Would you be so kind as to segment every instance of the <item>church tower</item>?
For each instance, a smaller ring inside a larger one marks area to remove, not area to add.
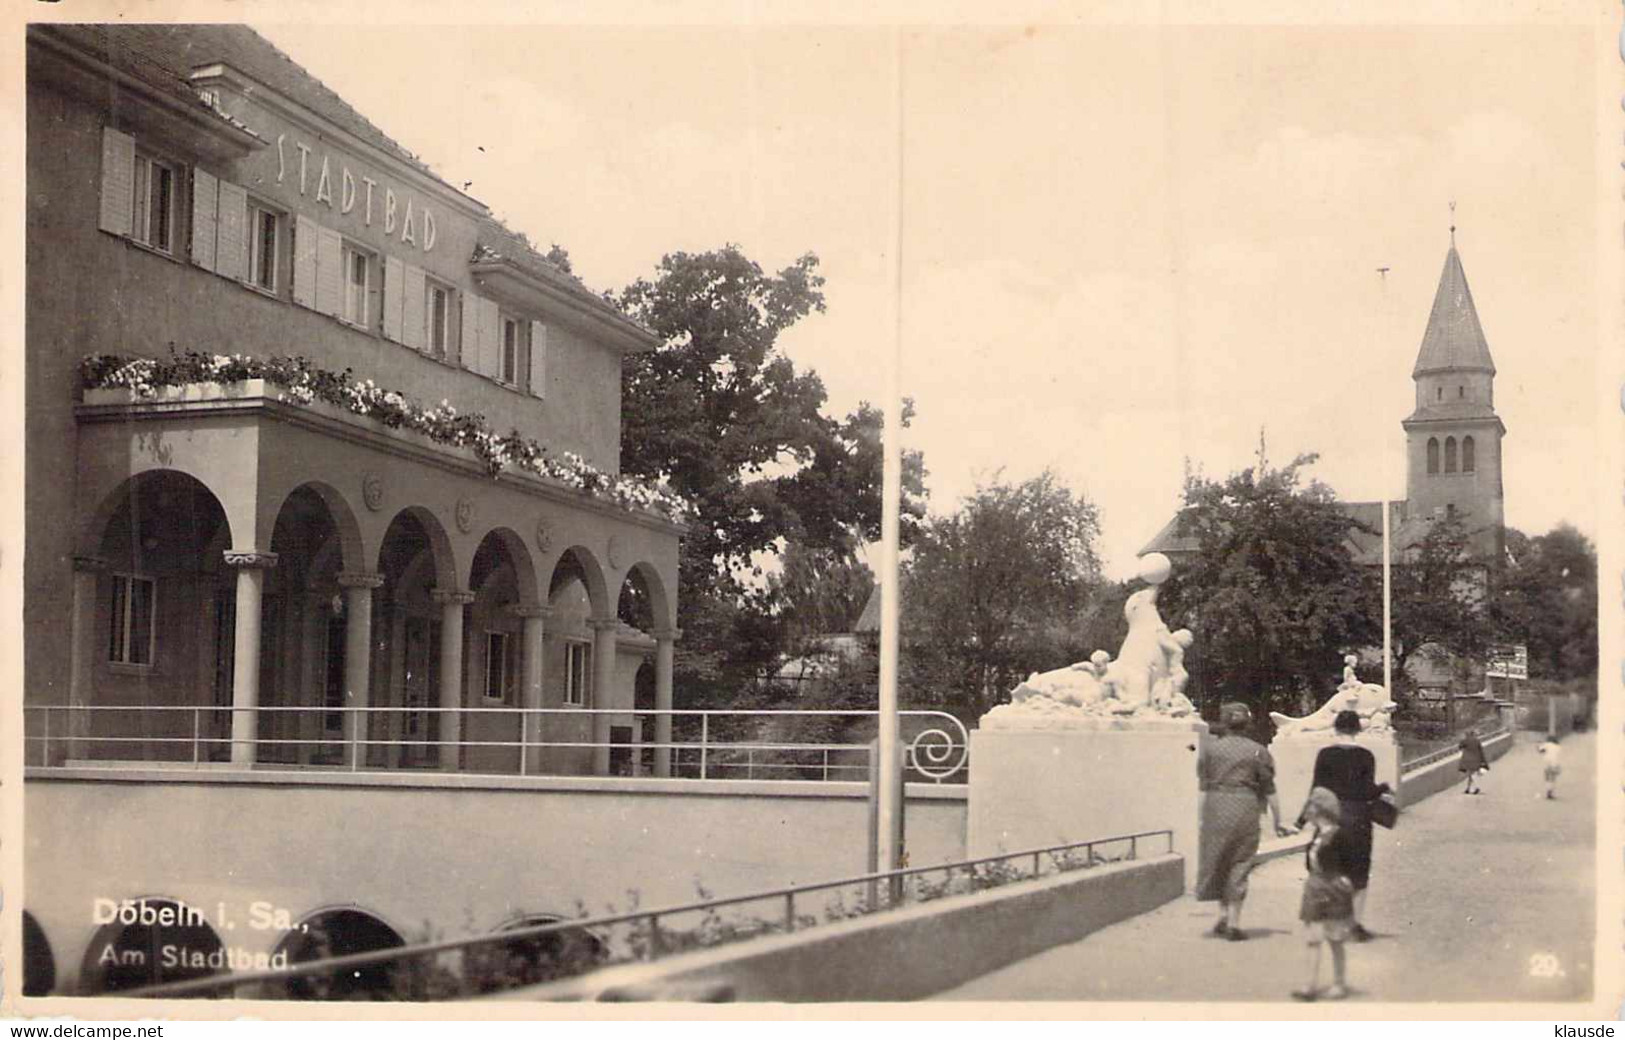
[[[1504,502],[1502,482],[1502,442],[1506,428],[1494,410],[1495,370],[1454,241],[1455,228],[1413,374],[1416,394],[1415,410],[1402,424],[1407,436],[1407,506],[1410,517],[1460,517],[1472,537],[1476,552],[1499,555],[1504,551]]]

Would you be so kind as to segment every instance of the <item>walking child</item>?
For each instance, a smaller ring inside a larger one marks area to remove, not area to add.
[[[1547,741],[1537,747],[1537,751],[1545,757],[1544,775],[1546,786],[1545,799],[1555,799],[1555,785],[1561,773],[1561,750],[1558,736],[1554,734],[1548,737]]]
[[[1306,863],[1309,873],[1305,883],[1300,911],[1310,952],[1308,986],[1292,991],[1293,998],[1304,1001],[1345,999],[1348,995],[1345,944],[1352,937],[1354,926],[1354,884],[1349,875],[1354,856],[1348,833],[1342,826],[1342,806],[1336,795],[1326,788],[1317,787],[1311,791],[1303,812],[1305,822],[1314,827],[1314,835],[1306,851]],[[1330,946],[1332,965],[1332,985],[1323,991],[1318,988],[1322,945]]]

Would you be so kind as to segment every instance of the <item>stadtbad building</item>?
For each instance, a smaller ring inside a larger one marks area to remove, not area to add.
[[[119,847],[97,875],[69,847],[116,812],[145,811],[142,792],[174,770],[302,781],[339,772],[376,776],[666,775],[668,754],[638,744],[670,741],[669,724],[638,712],[671,707],[681,506],[670,494],[619,477],[620,367],[625,354],[655,349],[659,338],[546,260],[257,34],[238,26],[34,25],[27,33],[26,462],[25,638],[29,927],[44,934],[57,984],[83,993],[122,985],[124,966],[94,963],[119,922],[91,926],[95,899],[212,906],[211,893],[183,889],[202,850],[170,848],[161,817],[150,820],[151,848]],[[305,785],[264,803],[267,848],[289,871],[343,872],[294,840],[301,814],[348,813],[364,829],[370,809]],[[406,845],[388,839],[373,872],[412,871]],[[193,788],[168,786],[174,813],[213,811]],[[343,902],[355,915],[384,900],[358,880]],[[129,971],[136,983],[186,974]],[[294,902],[286,889],[265,893],[276,907]]]

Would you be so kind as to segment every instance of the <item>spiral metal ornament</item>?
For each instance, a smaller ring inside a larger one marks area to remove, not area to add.
[[[960,720],[946,713],[930,712],[931,716],[942,721],[939,726],[922,730],[908,744],[908,761],[914,770],[933,781],[940,782],[964,769],[968,755],[968,736]]]

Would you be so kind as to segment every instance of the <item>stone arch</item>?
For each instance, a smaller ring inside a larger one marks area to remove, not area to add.
[[[23,958],[22,985],[22,994],[29,997],[46,996],[54,990],[56,985],[55,956],[48,938],[43,929],[33,915],[25,909],[22,913],[22,954]]]
[[[433,512],[422,506],[407,506],[398,511],[388,525],[378,547],[375,570],[383,574],[387,569],[385,554],[390,550],[392,538],[400,529],[404,518],[415,523],[423,533],[435,571],[435,580],[438,585],[449,588],[461,575],[462,569],[457,564],[455,552],[448,534]]]
[[[589,928],[567,928],[539,936],[513,939],[504,942],[487,944],[471,949],[484,951],[484,963],[476,962],[471,972],[477,989],[482,992],[543,982],[555,978],[581,973],[603,963],[610,952],[603,938]],[[496,935],[568,920],[568,914],[544,913],[516,914],[493,930]]]
[[[540,593],[535,560],[524,540],[510,528],[496,527],[487,533],[477,547],[474,558],[470,560],[467,588],[475,589],[475,568],[480,552],[487,548],[488,543],[494,543],[499,546],[512,566],[520,606],[528,608],[540,606],[543,601]]]
[[[549,578],[548,591],[549,599],[558,588],[572,577],[579,577],[587,591],[593,616],[606,617],[613,615],[615,604],[610,595],[605,573],[601,563],[589,549],[578,544],[566,548],[555,562]]]
[[[624,620],[650,635],[671,629],[676,624],[665,583],[657,568],[644,560],[631,566],[623,580],[617,603],[617,613]],[[630,603],[636,616],[627,616]]]
[[[1429,438],[1426,449],[1427,461],[1427,474],[1437,474],[1440,470],[1440,446],[1437,438]]]
[[[276,947],[275,953],[286,953],[289,966],[310,961],[406,946],[403,935],[380,915],[355,904],[343,904],[319,908],[304,915]],[[279,985],[286,995],[295,999],[316,1000],[372,999],[376,994],[394,994],[394,980],[389,961],[380,961],[373,964],[335,971],[330,975],[293,977]]]
[[[327,516],[336,531],[341,552],[340,570],[362,570],[368,566],[368,555],[365,551],[358,520],[343,494],[323,481],[308,481],[290,490],[267,516],[262,516],[261,530],[274,533],[277,525],[294,496],[303,493],[313,495],[326,507]]]
[[[149,895],[116,902],[121,916],[100,925],[87,946],[79,975],[81,992],[110,993],[163,983],[184,981],[218,973],[218,967],[187,965],[167,965],[160,952],[167,944],[206,957],[224,948],[222,941],[201,910],[166,896]],[[154,916],[146,921],[143,908]],[[126,907],[133,920],[124,920]]]
[[[219,496],[200,479],[182,471],[150,469],[132,475],[121,482],[83,516],[77,537],[80,555],[97,556],[109,526],[134,493],[137,497],[155,485],[171,484],[189,489],[194,495],[201,493],[214,503],[224,524],[224,545],[231,548],[234,544],[229,514]]]

